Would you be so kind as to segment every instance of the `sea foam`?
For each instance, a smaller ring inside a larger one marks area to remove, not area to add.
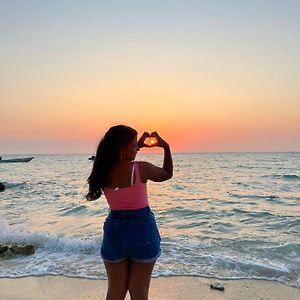
[[[28,232],[22,229],[14,228],[14,226],[9,226],[5,220],[0,220],[0,244],[30,244],[35,246],[36,248],[51,249],[52,252],[76,252],[93,253],[97,252],[100,246],[101,239],[97,238],[88,239],[80,238],[72,238],[64,236],[64,234],[54,234],[34,233]]]

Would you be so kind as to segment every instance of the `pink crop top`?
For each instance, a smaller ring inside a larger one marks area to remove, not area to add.
[[[138,164],[138,162],[134,161],[132,170],[131,179],[131,185],[127,187],[112,189],[114,188],[104,187],[103,191],[109,205],[112,210],[131,210],[143,208],[149,205],[148,201],[147,190],[147,185],[141,181]],[[134,175],[135,173],[135,182],[133,182]]]

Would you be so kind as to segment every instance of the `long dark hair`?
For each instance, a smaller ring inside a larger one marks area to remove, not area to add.
[[[118,125],[110,128],[106,133],[100,142],[96,152],[96,155],[92,171],[88,179],[89,190],[86,196],[87,200],[95,200],[99,198],[102,194],[102,190],[105,185],[106,178],[111,168],[119,158],[121,148],[128,145],[137,135],[137,131],[130,127],[123,125]]]

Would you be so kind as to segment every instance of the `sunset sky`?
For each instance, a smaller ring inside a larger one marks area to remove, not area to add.
[[[173,150],[179,152],[276,151],[300,151],[300,1],[296,0],[234,0],[178,1],[174,0],[60,1],[0,0],[0,155],[25,153],[93,153],[100,138],[111,125],[125,124],[136,128],[139,132],[156,130],[170,143]]]

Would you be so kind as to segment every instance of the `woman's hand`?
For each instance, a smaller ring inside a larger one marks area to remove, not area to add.
[[[149,135],[150,142],[150,146],[148,147],[162,147],[164,150],[164,157],[163,166],[162,168],[151,164],[151,163],[146,162],[142,162],[141,164],[142,168],[142,175],[144,179],[148,180],[148,179],[155,182],[159,182],[164,181],[170,179],[173,175],[173,164],[171,152],[169,145],[165,140],[161,138],[159,134],[156,132],[152,132],[150,136]]]
[[[150,134],[148,132],[144,132],[138,141],[137,144],[139,148],[147,147],[149,148],[150,146],[146,144],[145,145],[145,141],[149,136],[150,138]]]
[[[165,140],[161,138],[157,132],[155,131],[156,132],[152,132],[150,136],[151,137],[152,137],[156,138],[157,142],[151,145],[150,147],[160,147],[164,148],[169,147],[169,145]]]

